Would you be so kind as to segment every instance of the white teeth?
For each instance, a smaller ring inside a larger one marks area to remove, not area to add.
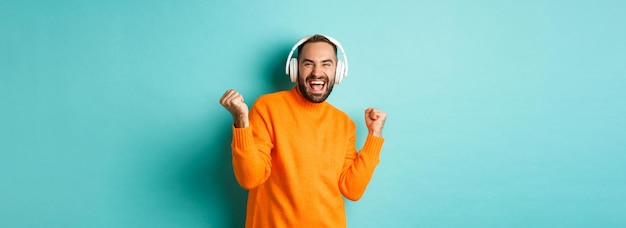
[[[310,83],[310,84],[317,85],[324,85],[324,82],[320,81],[313,81],[311,82]]]

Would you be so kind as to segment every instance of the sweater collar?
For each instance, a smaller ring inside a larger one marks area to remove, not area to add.
[[[297,85],[291,89],[290,93],[294,99],[296,104],[306,110],[311,111],[315,111],[319,110],[325,106],[327,105],[327,101],[326,101],[319,103],[312,102],[306,99],[298,90]]]

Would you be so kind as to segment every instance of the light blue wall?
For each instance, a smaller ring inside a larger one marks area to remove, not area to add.
[[[224,90],[234,88],[242,92],[250,105],[258,95],[292,87],[282,72],[286,56],[293,43],[304,35],[320,32],[341,40],[350,60],[350,75],[336,89],[329,100],[352,116],[358,126],[359,148],[364,139],[363,110],[372,105],[388,112],[382,160],[364,197],[359,202],[347,204],[349,227],[626,227],[626,3],[622,1],[388,1],[264,1],[0,1],[0,227],[242,227],[244,217],[246,192],[237,186],[231,170],[229,148],[231,118],[217,102]]]

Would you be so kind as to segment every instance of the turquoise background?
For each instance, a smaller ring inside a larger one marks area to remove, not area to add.
[[[351,115],[357,124],[359,149],[366,135],[362,111],[372,105],[388,112],[381,162],[362,200],[346,203],[349,227],[626,227],[626,1],[378,1],[200,1],[0,1],[0,227],[243,227],[246,192],[236,184],[230,162],[231,117],[217,102],[224,91],[231,88],[241,91],[249,105],[261,94],[293,87],[283,72],[286,55],[297,40],[312,33],[329,34],[342,42],[350,61],[350,74],[334,91],[329,101]]]

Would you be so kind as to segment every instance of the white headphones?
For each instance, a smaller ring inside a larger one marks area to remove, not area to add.
[[[329,36],[321,35],[325,37],[333,43],[342,54],[343,60],[338,60],[336,65],[335,84],[339,84],[342,81],[343,77],[347,77],[348,71],[348,60],[344,50],[340,43],[335,39]],[[291,50],[288,56],[286,63],[285,73],[290,76],[291,82],[296,82],[298,77],[298,62],[297,58],[292,58],[293,54],[298,47],[315,35],[311,35],[303,38],[296,43]]]

